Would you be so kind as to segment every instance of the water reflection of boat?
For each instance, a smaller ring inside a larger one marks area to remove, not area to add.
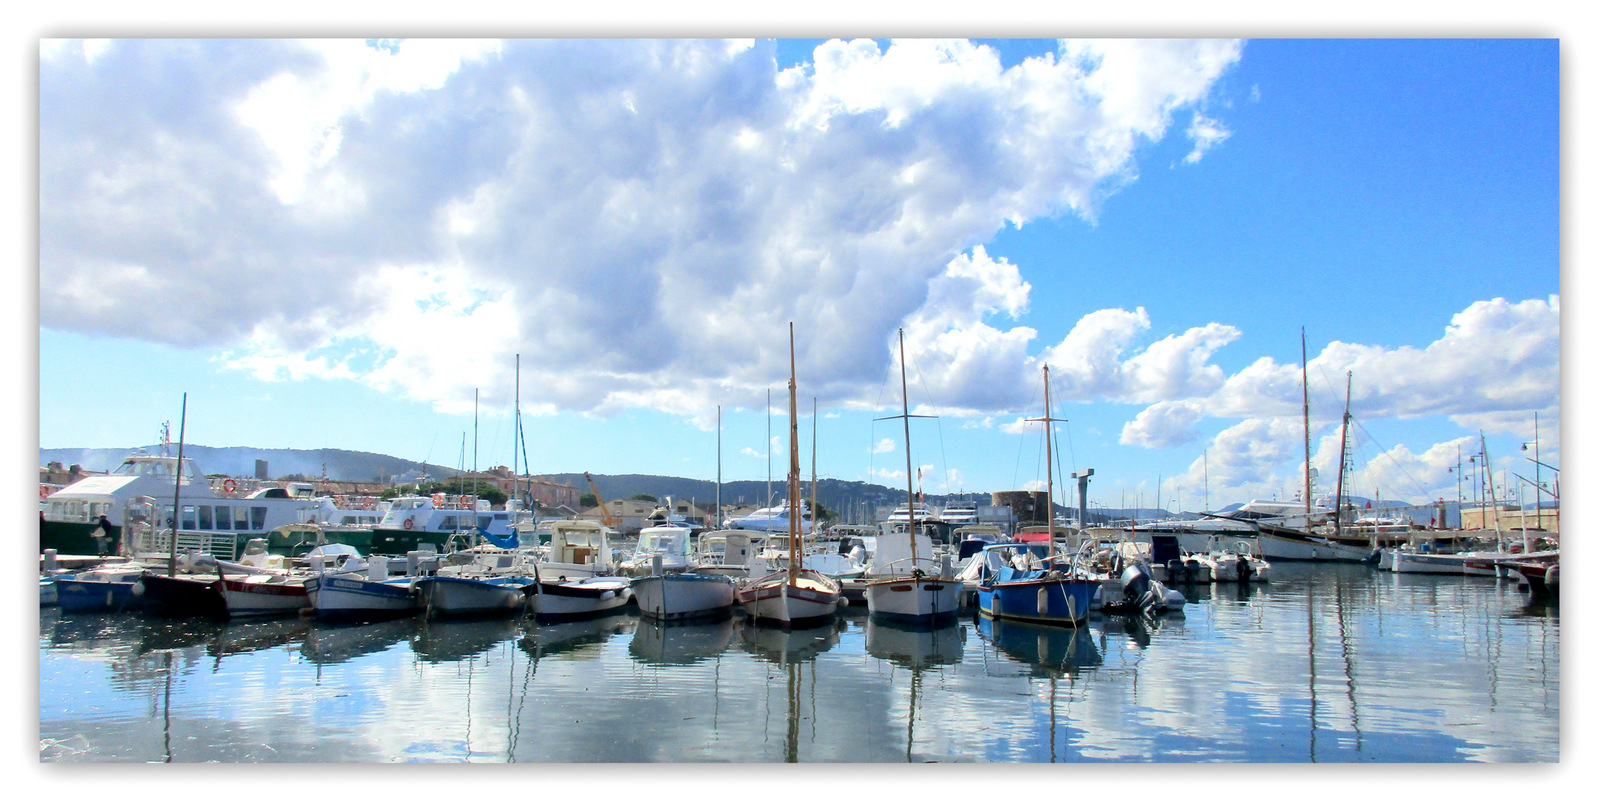
[[[54,619],[53,626],[47,629],[47,624],[41,621],[41,634],[48,633],[51,646],[58,647],[93,644],[104,640],[108,644],[116,642],[130,631],[137,628],[142,620],[137,614],[124,612],[86,613],[82,614],[64,613]]]
[[[616,614],[594,619],[541,624],[527,628],[518,645],[531,656],[539,658],[565,654],[581,650],[586,647],[603,645],[616,635],[626,634],[637,619],[624,614]]]
[[[981,617],[978,624],[979,633],[1007,657],[1030,666],[1033,675],[1057,676],[1100,665],[1103,659],[1092,638],[1091,630],[1084,628],[1066,628],[1031,624],[1010,620]]]
[[[662,665],[689,665],[720,654],[727,649],[733,638],[735,627],[732,619],[724,618],[717,621],[688,624],[667,623],[649,619],[640,620],[629,646],[629,655],[648,663]]]
[[[938,628],[921,628],[885,623],[869,618],[866,624],[865,647],[869,655],[906,668],[923,669],[941,665],[953,665],[961,661],[965,639],[964,627],[954,624]]]
[[[358,657],[383,651],[403,640],[415,638],[420,629],[420,618],[410,617],[363,623],[340,623],[314,622],[308,629],[300,651],[306,658],[317,664],[334,664],[348,661]]]
[[[512,618],[496,619],[452,621],[430,619],[422,621],[411,637],[412,650],[420,657],[429,661],[455,661],[487,652],[496,645],[514,638],[519,628],[520,620]]]
[[[743,625],[742,637],[745,648],[752,654],[782,664],[799,660],[811,659],[833,648],[839,642],[837,621],[829,621],[823,624],[803,629],[787,629],[748,622]]]

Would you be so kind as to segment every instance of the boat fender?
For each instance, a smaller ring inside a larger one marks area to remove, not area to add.
[[[1166,565],[1167,576],[1169,580],[1176,581],[1180,576],[1180,568],[1186,566],[1186,563],[1179,559],[1169,559]]]
[[[1040,587],[1037,593],[1036,602],[1037,614],[1042,616],[1047,614],[1048,610],[1048,588],[1044,587]]]

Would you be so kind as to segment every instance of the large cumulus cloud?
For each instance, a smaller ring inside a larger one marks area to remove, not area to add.
[[[1005,406],[991,391],[1025,371],[1027,328],[999,329],[981,319],[1021,311],[1027,288],[1007,265],[973,249],[1001,227],[1066,213],[1093,218],[1098,200],[1137,176],[1135,149],[1200,116],[1210,89],[1242,52],[1235,41],[1078,42],[1006,69],[992,50],[961,41],[826,42],[805,66],[778,71],[772,43],[596,40],[368,43],[248,41],[119,41],[103,47],[47,42],[40,61],[40,313],[43,326],[225,351],[229,364],[265,377],[340,375],[450,409],[484,386],[486,404],[507,401],[511,353],[521,352],[527,406],[600,413],[634,405],[698,415],[717,403],[752,405],[787,373],[786,321],[797,322],[800,372],[809,389],[832,405],[869,399],[890,360],[895,327],[917,330],[920,348],[955,359],[939,404],[975,411]],[[1119,395],[1138,400],[1176,392],[1146,377],[1172,368],[1132,366]],[[1198,150],[1220,141],[1222,122],[1188,123]],[[971,292],[971,305],[929,304],[956,285]],[[1206,350],[1230,338],[1225,328],[1188,336]],[[989,385],[963,382],[978,366],[999,373]],[[1180,382],[1214,384],[1203,370]],[[180,300],[183,315],[158,315]]]

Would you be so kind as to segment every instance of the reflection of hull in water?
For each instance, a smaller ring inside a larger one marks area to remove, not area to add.
[[[484,653],[499,644],[516,637],[520,621],[510,618],[500,620],[452,621],[424,620],[412,638],[412,649],[418,656],[430,661],[453,661]]]
[[[612,614],[601,618],[544,624],[527,628],[518,645],[529,655],[539,658],[545,658],[567,654],[591,647],[603,645],[617,635],[626,634],[635,621],[625,614]]]
[[[747,623],[742,627],[742,635],[745,648],[752,654],[771,661],[783,662],[810,659],[833,648],[839,641],[837,623],[830,621],[823,624],[806,628],[787,628]]]
[[[334,664],[386,650],[404,640],[415,638],[419,631],[419,622],[413,618],[400,618],[369,623],[338,625],[315,623],[308,630],[301,650],[306,658],[317,664]]]
[[[880,622],[869,617],[866,624],[865,644],[868,654],[899,666],[916,669],[959,663],[962,658],[965,638],[963,627],[953,624],[937,628],[920,628]]]
[[[630,655],[647,662],[663,665],[688,665],[721,654],[731,643],[735,629],[732,619],[723,618],[715,622],[688,624],[670,624],[658,621],[643,620],[637,626],[629,646]]]
[[[1025,623],[981,616],[979,623],[979,634],[989,640],[1006,656],[1033,668],[1054,673],[1066,672],[1101,665],[1102,659],[1088,628],[1075,629]]]

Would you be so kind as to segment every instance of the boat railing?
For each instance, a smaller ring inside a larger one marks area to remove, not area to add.
[[[225,561],[234,561],[237,556],[238,545],[237,534],[225,532],[207,532],[178,530],[176,554],[195,552],[208,554]],[[134,529],[132,547],[134,555],[164,557],[172,554],[172,531],[168,529],[155,529],[145,527]]]

